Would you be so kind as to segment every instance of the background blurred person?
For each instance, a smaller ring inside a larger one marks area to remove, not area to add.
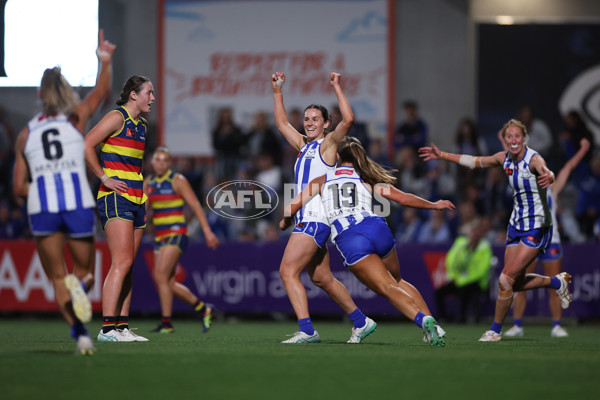
[[[212,231],[199,201],[186,178],[181,174],[173,172],[170,168],[172,159],[169,149],[165,147],[160,147],[155,150],[151,161],[154,173],[144,180],[144,192],[148,195],[147,210],[151,212],[155,239],[155,252],[154,279],[160,299],[162,316],[159,325],[152,331],[160,333],[170,333],[174,332],[172,321],[173,295],[189,305],[201,316],[204,333],[209,330],[212,318],[212,308],[193,294],[189,288],[175,280],[175,273],[180,257],[185,251],[188,245],[187,225],[184,214],[183,207],[187,204],[201,225],[207,246],[214,250],[218,247],[219,241]]]
[[[490,228],[490,218],[483,218],[468,232],[467,236],[460,236],[456,238],[446,256],[445,265],[448,282],[434,292],[440,320],[455,320],[448,315],[446,305],[448,296],[455,295],[459,298],[459,309],[458,322],[463,323],[467,322],[470,308],[472,310],[474,321],[479,323],[480,315],[480,303],[482,299],[482,293],[487,293],[493,256],[491,244],[485,237]]]
[[[94,202],[85,167],[83,130],[88,119],[100,104],[108,90],[111,75],[110,64],[116,45],[104,40],[104,34],[100,29],[97,53],[101,66],[96,86],[82,102],[78,96],[57,67],[45,69],[38,93],[42,103],[42,111],[36,115],[18,135],[15,152],[16,156],[13,180],[13,191],[18,196],[27,197],[27,207],[31,232],[34,236],[38,253],[45,272],[53,284],[57,306],[71,328],[71,336],[77,340],[76,352],[90,356],[94,350],[92,342],[84,324],[92,320],[91,305],[85,292],[93,286],[94,241],[95,223]],[[67,274],[64,255],[65,241],[73,258],[73,274]]]
[[[427,143],[428,137],[428,126],[419,114],[419,107],[416,101],[412,100],[408,100],[403,103],[404,118],[397,128],[396,127],[394,146],[397,151],[406,146],[410,147],[416,151]]]

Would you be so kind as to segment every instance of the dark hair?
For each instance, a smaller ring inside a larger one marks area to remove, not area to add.
[[[143,83],[150,82],[149,78],[142,76],[131,76],[127,81],[124,86],[119,98],[116,102],[117,105],[121,106],[125,104],[129,101],[130,92],[134,91],[138,94],[142,89]]]
[[[331,121],[331,117],[326,107],[322,105],[318,104],[310,104],[304,109],[304,113],[305,112],[310,109],[315,109],[321,111],[323,118],[325,122],[330,121]],[[326,128],[325,133],[328,133],[328,130]]]
[[[338,146],[338,154],[340,158],[340,163],[347,162],[352,163],[358,174],[363,181],[373,186],[379,183],[395,184],[396,179],[393,175],[398,170],[387,170],[371,159],[367,156],[366,152],[357,138],[347,136],[343,138]]]

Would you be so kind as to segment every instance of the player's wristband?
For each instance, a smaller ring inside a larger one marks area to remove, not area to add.
[[[102,183],[103,183],[110,178],[107,174],[104,174],[100,179]]]
[[[280,88],[273,88],[273,93],[276,94],[282,94],[282,89]]]

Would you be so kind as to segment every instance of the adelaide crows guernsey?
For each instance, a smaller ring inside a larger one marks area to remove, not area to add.
[[[143,204],[147,198],[143,191],[143,177],[141,173],[146,140],[147,126],[142,118],[136,121],[132,120],[126,108],[120,107],[115,110],[122,114],[124,120],[122,128],[119,131],[108,138],[101,145],[101,165],[106,175],[124,181],[128,186],[128,191],[124,193],[117,193],[136,204]],[[101,184],[99,189],[97,198],[99,199],[113,192],[112,190]]]
[[[150,176],[148,183],[148,199],[153,210],[153,222],[155,229],[155,240],[158,242],[169,236],[182,235],[187,235],[187,227],[183,211],[183,208],[185,203],[182,196],[176,193],[173,187],[173,182],[177,174],[170,170],[162,177],[158,177],[155,175]]]

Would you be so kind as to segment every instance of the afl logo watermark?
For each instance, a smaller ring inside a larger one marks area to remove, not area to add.
[[[206,198],[208,207],[213,211],[219,215],[226,218],[240,220],[248,220],[261,218],[269,214],[275,210],[279,202],[279,198],[275,190],[265,184],[251,180],[236,180],[223,183],[211,189]]]

